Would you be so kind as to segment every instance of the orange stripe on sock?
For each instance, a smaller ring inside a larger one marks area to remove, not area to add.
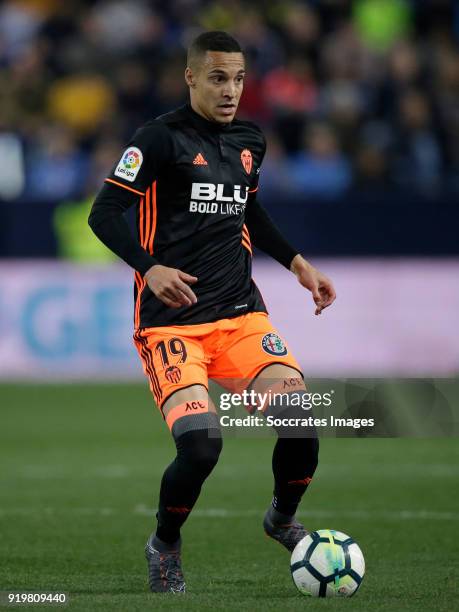
[[[185,507],[178,507],[166,506],[166,508],[169,512],[178,513],[182,514],[191,512],[191,508]]]
[[[288,481],[288,484],[307,485],[312,481],[312,477],[311,477],[308,476],[303,479],[296,480],[292,480]]]

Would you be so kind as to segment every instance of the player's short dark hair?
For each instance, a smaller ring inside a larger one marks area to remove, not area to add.
[[[190,66],[200,61],[207,51],[236,52],[242,53],[242,50],[237,40],[226,32],[222,31],[210,31],[202,33],[194,39],[188,49],[187,60],[187,65]]]

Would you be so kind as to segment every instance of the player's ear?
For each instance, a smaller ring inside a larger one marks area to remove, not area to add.
[[[188,86],[193,87],[193,89],[196,85],[195,81],[194,76],[191,69],[188,66],[185,70],[185,80]]]

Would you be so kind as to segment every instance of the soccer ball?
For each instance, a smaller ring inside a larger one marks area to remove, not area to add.
[[[315,597],[352,596],[358,589],[363,579],[365,571],[365,561],[361,550],[355,541],[347,535],[338,531],[325,529],[312,532],[303,538],[296,546],[291,557],[291,571],[293,580],[296,586],[302,594]]]

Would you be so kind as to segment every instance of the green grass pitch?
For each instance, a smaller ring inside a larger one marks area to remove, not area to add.
[[[457,606],[458,560],[458,440],[328,439],[322,441],[319,468],[301,507],[300,516],[309,529],[334,528],[352,535],[363,548],[368,571],[359,592],[349,600],[311,600],[299,595],[290,577],[288,552],[264,535],[260,521],[272,495],[271,454],[273,439],[226,439],[220,462],[203,489],[202,496],[183,530],[183,561],[188,593],[184,596],[149,594],[142,547],[152,528],[160,475],[173,456],[173,442],[153,404],[146,385],[109,384],[56,386],[0,385],[0,591],[54,591],[70,593],[69,610],[94,611],[197,610],[357,610],[361,611],[450,610]]]

